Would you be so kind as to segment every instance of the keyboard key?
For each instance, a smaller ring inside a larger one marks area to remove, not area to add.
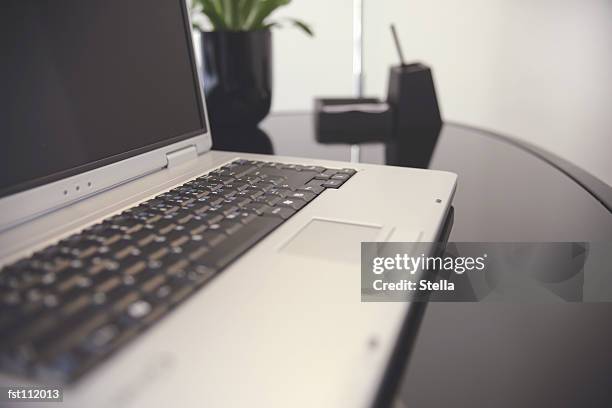
[[[289,207],[297,211],[298,210],[305,206],[307,203],[306,201],[300,198],[288,198],[284,200],[283,200],[278,203],[279,207]]]
[[[152,307],[147,301],[143,300],[138,300],[128,306],[127,312],[130,317],[134,319],[139,319],[145,316],[151,311]]]
[[[305,191],[310,192],[317,195],[321,193],[326,189],[319,184],[309,185],[307,184],[296,188],[297,191]]]
[[[342,173],[338,173],[331,177],[332,180],[336,180],[345,181],[349,179],[350,177],[350,175]]]
[[[341,180],[329,180],[322,184],[323,187],[327,188],[331,188],[336,189],[340,187],[345,182]]]
[[[220,225],[220,229],[226,234],[228,235],[232,235],[240,231],[244,226],[244,224],[243,224],[238,221],[234,221],[226,219],[222,221],[219,225]]]
[[[324,172],[326,170],[324,167],[318,166],[307,166],[306,165],[305,170],[312,171],[319,173],[319,174]]]
[[[210,247],[214,247],[218,245],[226,239],[228,237],[224,233],[212,231],[207,231],[201,234],[201,238],[206,245]]]
[[[303,200],[307,202],[312,201],[315,197],[316,199],[316,194],[312,193],[313,192],[302,191],[298,191],[292,193],[287,196],[287,198],[294,198],[299,200]]]
[[[324,172],[319,174],[316,177],[315,175],[315,179],[321,179],[326,180],[330,178],[337,173],[336,172],[335,170],[325,170]]]
[[[342,173],[347,174],[350,176],[354,175],[356,172],[356,170],[348,168],[345,168],[338,170],[338,173]]]
[[[271,207],[267,205],[262,203],[253,203],[246,206],[244,208],[255,213],[259,215],[261,215],[265,212]]]
[[[281,219],[285,220],[289,218],[297,212],[291,208],[287,207],[272,207],[267,210],[266,210],[265,214],[269,216],[281,218]]]

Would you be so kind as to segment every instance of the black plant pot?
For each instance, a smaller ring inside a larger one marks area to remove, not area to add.
[[[219,128],[256,126],[270,111],[272,92],[272,45],[270,29],[262,30],[237,32],[223,31],[203,32],[201,37],[203,62],[203,79],[208,111],[212,129]]]

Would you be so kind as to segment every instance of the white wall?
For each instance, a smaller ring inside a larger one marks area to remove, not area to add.
[[[612,185],[612,70],[612,0],[365,0],[365,65],[367,94],[386,95],[388,65],[398,63],[388,30],[389,23],[396,22],[408,59],[420,59],[433,67],[444,118],[494,130],[532,142],[575,163]],[[352,93],[352,0],[295,0],[282,14],[300,17],[312,23],[316,31],[316,39],[309,39],[296,31],[287,29],[275,32],[275,111],[311,109],[313,96],[322,95],[346,95]]]
[[[351,95],[352,89],[352,0],[294,0],[278,15],[299,18],[310,23],[315,32],[315,37],[309,37],[297,29],[288,26],[274,31],[274,78],[273,111],[284,111],[312,109],[314,96]]]

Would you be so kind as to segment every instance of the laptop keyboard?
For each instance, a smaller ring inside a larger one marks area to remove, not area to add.
[[[229,164],[105,220],[0,270],[0,371],[45,380],[72,382],[164,316],[214,277],[225,267],[326,190],[340,188],[356,171],[351,169],[331,169],[315,166],[291,165],[257,161],[237,160]]]

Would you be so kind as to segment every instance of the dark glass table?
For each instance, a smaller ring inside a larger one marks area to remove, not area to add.
[[[612,304],[542,304],[430,303],[427,308],[404,376],[399,398],[406,406],[429,407],[451,406],[470,407],[612,406]],[[447,123],[438,131],[417,135],[405,135],[404,139],[392,144],[377,143],[361,145],[362,162],[424,167],[455,172],[459,176],[458,187],[454,201],[455,215],[450,241],[612,241],[612,188],[577,167],[534,146],[504,136],[458,124]],[[225,134],[212,130],[216,149],[349,161],[350,146],[320,144],[315,141],[313,117],[308,113],[271,115],[258,130],[239,129]]]

